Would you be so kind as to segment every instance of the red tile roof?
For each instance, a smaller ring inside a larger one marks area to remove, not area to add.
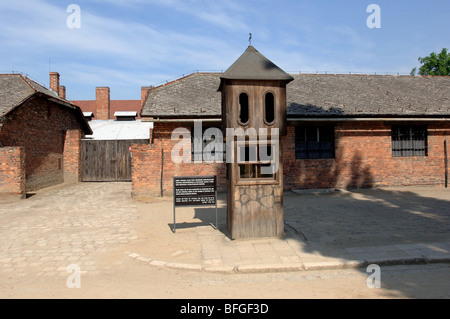
[[[136,111],[138,115],[137,118],[140,118],[141,106],[141,100],[110,100],[110,119],[114,119],[114,112],[121,112]],[[77,101],[70,101],[74,104],[80,107],[83,112],[93,112],[96,116],[96,100],[81,100]]]
[[[138,116],[136,118],[140,118],[141,108],[141,100],[111,100],[110,103],[110,118],[114,119],[114,114],[115,112],[132,111],[136,111]]]

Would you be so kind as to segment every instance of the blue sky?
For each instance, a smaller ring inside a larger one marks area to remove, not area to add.
[[[287,72],[372,73],[409,73],[418,63],[417,59],[445,47],[450,49],[450,1],[446,0],[335,0],[297,1],[235,0],[62,0],[0,0],[0,73],[21,72],[48,87],[48,70],[59,72],[61,84],[66,86],[68,100],[95,99],[95,86],[110,86],[112,99],[140,99],[140,86],[157,85],[196,71],[225,71],[248,47],[248,33],[253,33],[252,44],[263,54]],[[370,14],[366,10],[370,4],[377,4],[381,9],[381,29],[369,29],[366,22]],[[71,3],[80,7],[80,28],[69,28],[66,22],[71,13],[66,10]]]

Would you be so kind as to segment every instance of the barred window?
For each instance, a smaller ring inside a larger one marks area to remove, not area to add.
[[[205,131],[209,129],[215,127],[202,127],[202,134],[197,137],[194,133],[194,128],[191,128],[191,151],[192,155],[191,157],[192,161],[201,161],[206,160],[204,152],[210,143],[216,143],[217,136],[213,135],[209,137],[206,136]],[[223,162],[227,161],[226,160],[226,148],[224,144],[221,150],[213,149],[210,155],[216,158],[216,154],[223,153],[217,157],[223,158]]]
[[[335,157],[335,141],[334,126],[323,126],[309,127],[297,126],[295,133],[295,147],[296,159],[310,159],[333,158]]]
[[[273,156],[277,153],[275,149],[276,146],[268,144],[249,144],[245,143],[237,146],[237,156],[239,180],[253,179],[276,180],[276,172],[274,172],[272,163],[274,159]],[[260,151],[264,154],[262,159]],[[261,151],[260,148],[264,148]]]
[[[393,157],[405,157],[424,156],[428,156],[427,126],[392,126],[392,151]]]

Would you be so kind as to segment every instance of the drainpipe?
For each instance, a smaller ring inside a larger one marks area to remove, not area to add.
[[[6,119],[6,117],[1,117],[0,120],[0,134],[2,130],[3,125],[4,126],[3,122],[4,123]],[[0,142],[0,147],[4,147],[3,146]]]
[[[444,148],[445,166],[445,188],[448,188],[448,153],[447,140],[445,140],[444,143]]]
[[[160,196],[163,197],[163,179],[164,175],[163,177],[164,165],[164,149],[161,145],[162,158],[161,167],[160,185]]]
[[[6,119],[6,117],[1,117],[0,120],[0,132],[1,132],[3,125],[3,123]]]

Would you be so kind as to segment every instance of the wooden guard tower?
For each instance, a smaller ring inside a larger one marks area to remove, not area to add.
[[[279,146],[279,137],[286,134],[286,85],[294,79],[265,57],[250,45],[242,55],[222,76],[219,90],[222,94],[222,116],[223,130],[226,134],[227,150],[227,178],[228,188],[227,223],[232,239],[263,237],[281,237],[284,233],[283,192],[283,170],[281,158],[281,150]],[[229,135],[230,131],[234,131],[235,135]],[[239,132],[244,132],[243,136],[239,137]]]

